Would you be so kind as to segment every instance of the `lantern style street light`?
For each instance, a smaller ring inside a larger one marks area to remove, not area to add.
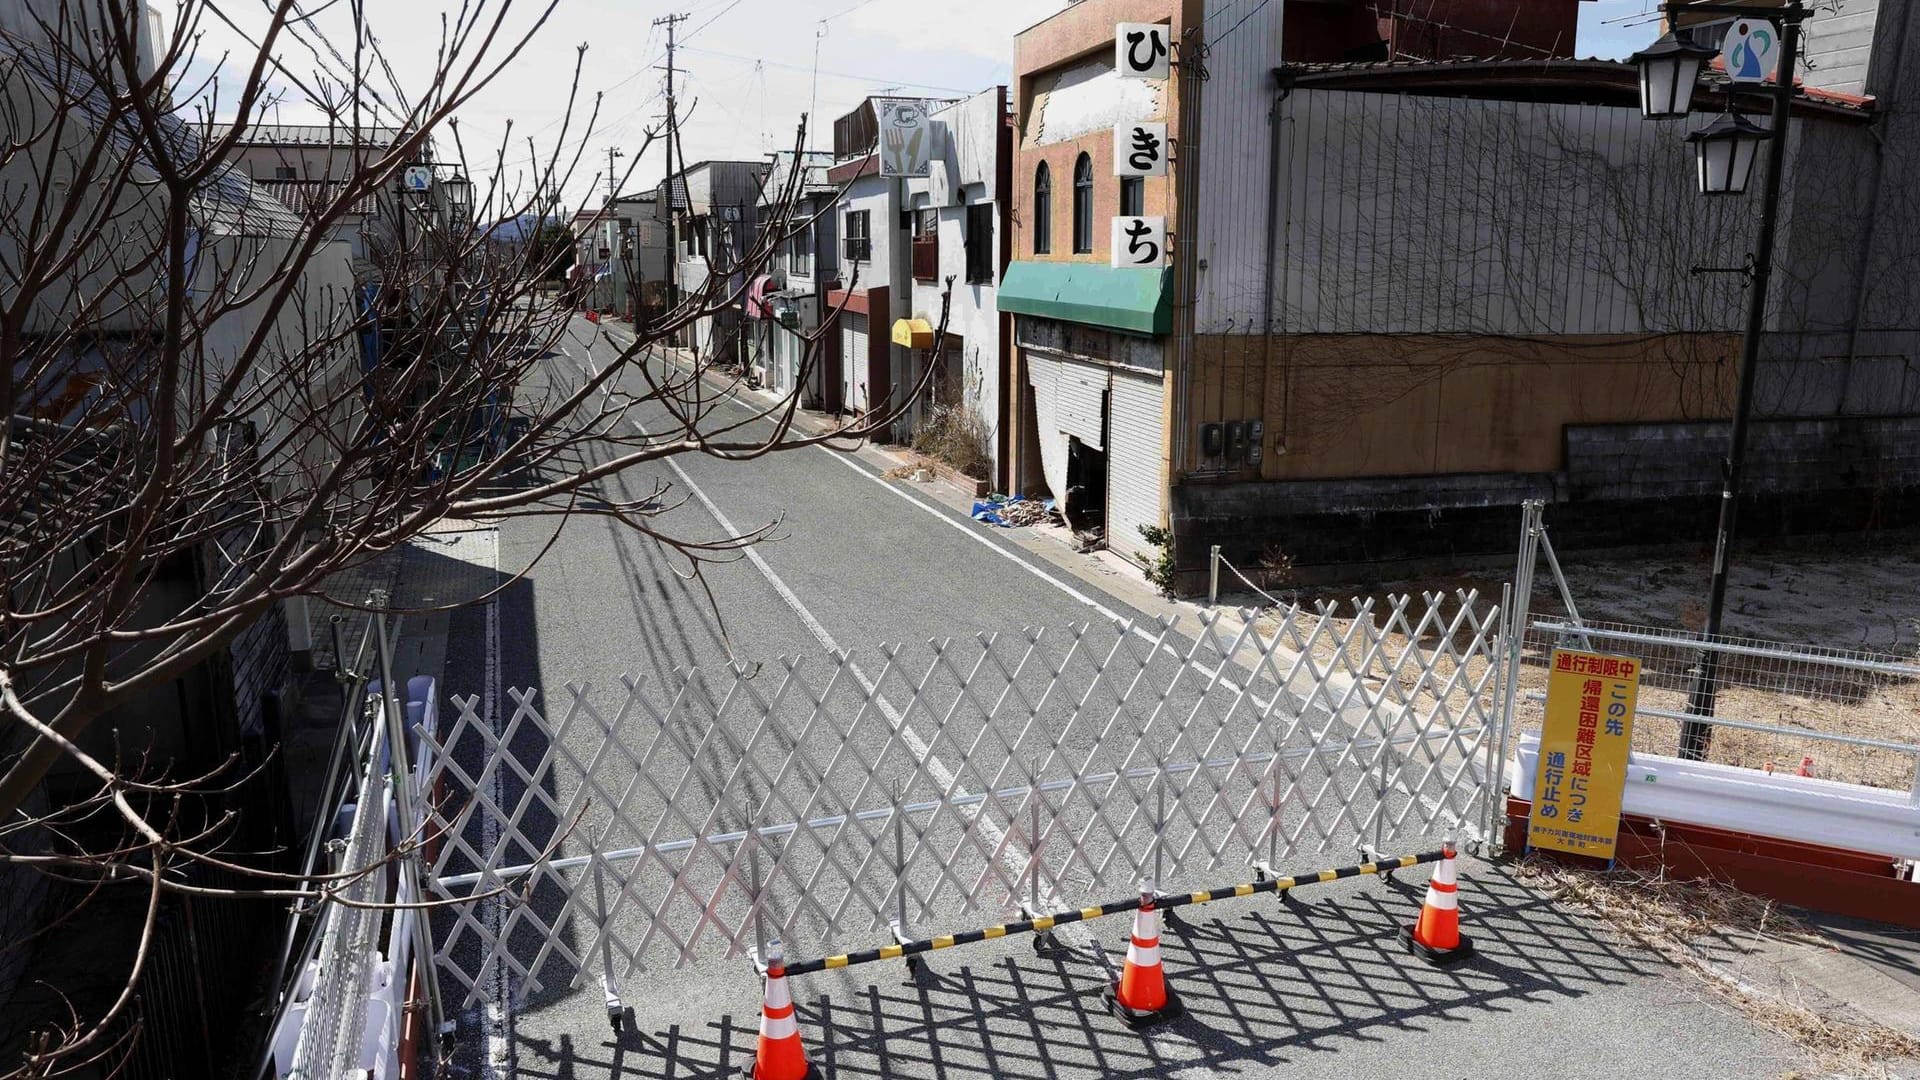
[[[471,219],[473,191],[473,184],[463,173],[458,172],[440,184],[445,195],[447,206],[453,221],[464,224]]]
[[[1695,84],[1707,59],[1721,53],[1681,37],[1688,23],[1708,19],[1727,20],[1727,114],[1687,137],[1694,147],[1700,192],[1714,197],[1743,195],[1763,144],[1768,144],[1758,232],[1746,266],[1748,306],[1738,370],[1736,396],[1723,479],[1714,562],[1702,643],[1719,642],[1756,377],[1778,224],[1781,184],[1802,23],[1812,14],[1805,0],[1788,0],[1775,4],[1720,2],[1716,0],[1667,0],[1664,6],[1668,24],[1677,28],[1631,59],[1639,68],[1642,112],[1649,118],[1679,118],[1690,112]],[[1718,650],[1703,648],[1685,711],[1699,720],[1682,721],[1679,752],[1682,759],[1705,760],[1710,746],[1717,688]],[[1771,125],[1764,128],[1742,117],[1732,108],[1735,93],[1748,92],[1770,98]],[[1774,20],[1781,24],[1778,62],[1771,79],[1761,68],[1762,35],[1771,36]]]
[[[1745,193],[1760,146],[1771,138],[1771,132],[1736,113],[1728,112],[1705,128],[1692,133],[1686,138],[1695,148],[1699,187],[1703,195],[1739,195]]]
[[[1680,118],[1689,114],[1693,95],[1702,66],[1718,51],[1680,38],[1673,32],[1668,32],[1652,45],[1634,54],[1628,61],[1640,68],[1641,106],[1643,114],[1648,119]]]

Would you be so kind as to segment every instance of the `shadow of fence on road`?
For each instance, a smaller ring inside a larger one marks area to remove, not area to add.
[[[1098,1077],[1162,1077],[1184,1069],[1330,1065],[1341,1049],[1403,1033],[1427,1033],[1558,997],[1573,998],[1659,970],[1658,963],[1630,954],[1497,867],[1477,867],[1465,897],[1476,956],[1444,972],[1422,965],[1407,954],[1397,935],[1420,903],[1426,876],[1418,873],[1315,902],[1311,890],[1278,901],[1268,896],[1189,909],[1161,938],[1170,984],[1188,1014],[1161,1029],[1177,1039],[1135,1035],[1108,1014],[1100,998],[1106,972],[1092,950],[1062,948],[1037,956],[1021,945],[1013,955],[930,954],[927,969],[910,976],[895,962],[795,980],[801,1031],[813,1060],[831,1077],[995,1077],[1010,1080],[1062,1080]],[[742,985],[740,1008],[695,1031],[677,1025],[649,1031],[643,1014],[618,1042],[602,1034],[521,1039],[516,1053],[520,1075],[531,1077],[630,1077],[666,1080],[734,1080],[752,1065],[759,1016],[753,983],[730,972]]]

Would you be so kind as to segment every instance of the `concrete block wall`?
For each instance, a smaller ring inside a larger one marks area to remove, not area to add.
[[[285,691],[292,676],[284,605],[277,603],[230,644],[235,715],[238,731],[242,737],[261,732],[262,705],[270,693]]]

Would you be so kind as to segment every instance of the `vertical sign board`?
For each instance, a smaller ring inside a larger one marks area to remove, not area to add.
[[[925,177],[929,175],[933,146],[932,124],[924,103],[917,101],[886,100],[879,103],[879,125],[880,175],[884,177]]]
[[[1136,217],[1130,216],[1116,216],[1111,219],[1110,249],[1111,266],[1115,268],[1138,267],[1159,267],[1165,264],[1167,244],[1165,216]]]
[[[1641,666],[1636,658],[1557,649],[1552,656],[1528,836],[1529,847],[1612,860],[1615,852]]]
[[[1115,65],[1118,75],[1123,78],[1166,80],[1170,72],[1170,26],[1157,23],[1116,23],[1115,28]]]
[[[1167,125],[1163,122],[1128,122],[1117,125],[1114,130],[1114,172],[1116,176],[1127,177],[1163,176],[1167,174]]]

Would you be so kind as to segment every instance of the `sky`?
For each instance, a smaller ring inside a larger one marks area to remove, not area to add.
[[[814,115],[812,148],[830,150],[832,121],[870,94],[885,92],[955,98],[1010,81],[1013,34],[1065,6],[1060,0],[558,0],[543,20],[546,4],[523,0],[466,0],[466,8],[505,13],[511,41],[531,33],[522,50],[458,112],[466,171],[483,185],[497,177],[503,187],[530,188],[536,159],[558,152],[574,166],[562,190],[564,206],[574,207],[607,191],[607,146],[623,150],[613,167],[622,191],[650,190],[665,173],[662,145],[636,156],[645,134],[664,115],[665,32],[652,21],[671,12],[689,17],[679,25],[676,84],[686,159],[760,159],[773,150],[791,148],[801,112]],[[443,21],[458,17],[461,0],[366,0],[370,28],[401,86],[416,94],[431,76]],[[275,51],[289,73],[277,119],[290,122],[317,118],[292,81],[312,85],[318,71],[344,71],[352,37],[340,0],[302,0],[327,40],[310,30]],[[1619,58],[1653,39],[1655,0],[1586,0],[1581,5],[1577,55]],[[201,50],[205,64],[227,49],[226,71],[252,57],[243,36],[258,26],[260,4],[214,0],[238,25],[237,31],[208,18]],[[578,93],[569,117],[568,100],[576,58],[581,66]],[[450,157],[451,139],[439,139],[442,158]],[[496,167],[503,139],[508,147],[504,168]],[[598,94],[598,117],[587,125]],[[159,4],[165,15],[178,0]]]

